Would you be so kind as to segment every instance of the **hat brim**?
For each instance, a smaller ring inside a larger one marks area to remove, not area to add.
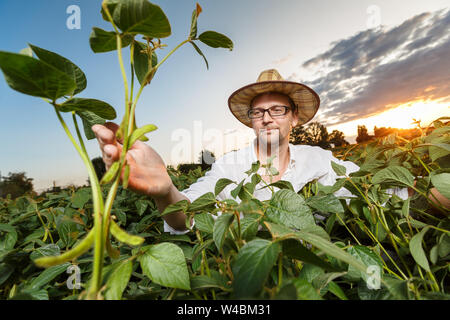
[[[251,120],[248,116],[248,111],[250,107],[250,104],[254,97],[265,92],[276,92],[288,95],[298,107],[298,113],[299,121],[297,126],[304,124],[311,120],[317,112],[320,104],[320,99],[317,93],[307,86],[300,83],[288,81],[261,81],[242,87],[231,94],[228,100],[228,105],[231,112],[240,122],[249,127],[252,128]]]

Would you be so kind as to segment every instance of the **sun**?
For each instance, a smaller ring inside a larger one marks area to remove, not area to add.
[[[419,100],[411,101],[396,106],[392,106],[388,111],[369,117],[351,121],[341,124],[330,126],[326,129],[330,132],[335,129],[343,132],[346,137],[355,137],[357,134],[357,129],[358,125],[365,125],[369,132],[369,133],[373,133],[373,127],[387,127],[408,129],[416,127],[415,120],[420,120],[421,126],[425,126],[429,124],[433,121],[441,117],[450,116],[450,96],[437,100]]]

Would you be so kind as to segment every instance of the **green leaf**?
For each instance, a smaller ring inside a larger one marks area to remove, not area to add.
[[[174,213],[180,211],[186,212],[186,209],[187,211],[189,205],[189,201],[187,200],[181,200],[177,202],[166,207],[166,208],[161,214],[161,216],[164,216],[168,214]]]
[[[416,262],[423,268],[427,271],[430,271],[430,267],[426,256],[422,246],[422,241],[425,234],[429,229],[429,227],[424,227],[419,233],[415,234],[411,240],[410,241],[409,246],[411,254]]]
[[[430,251],[430,260],[433,265],[435,265],[438,259],[438,253],[439,245],[435,245],[435,247],[434,245]]]
[[[139,34],[152,38],[163,38],[168,37],[171,33],[171,29],[170,24],[166,16],[160,7],[145,0],[106,0],[105,2],[110,12],[114,22],[124,33]],[[102,7],[103,16],[105,17],[105,14]]]
[[[334,272],[330,273],[326,273],[316,276],[312,282],[313,286],[320,291],[324,288],[331,282],[335,279],[340,277],[346,274],[348,272]]]
[[[117,38],[115,32],[111,32],[95,27],[94,27],[89,39],[90,46],[93,52],[97,53],[101,53],[106,52],[117,50]],[[129,46],[133,39],[133,36],[125,34],[126,35],[121,35],[122,39],[122,48]]]
[[[402,214],[405,218],[409,216],[410,206],[410,198],[409,198],[403,202],[402,209]]]
[[[338,177],[339,176],[346,176],[346,167],[337,163],[333,161],[331,161],[331,165],[333,170],[334,170]]]
[[[126,260],[128,261],[121,262],[108,278],[107,283],[107,290],[104,297],[108,300],[121,300],[123,292],[127,286],[131,276],[132,270],[132,261]]]
[[[222,178],[218,180],[215,186],[215,190],[214,192],[216,196],[226,187],[231,184],[235,182],[231,180],[226,178]]]
[[[56,228],[61,241],[65,247],[69,247],[73,245],[78,237],[79,232],[77,223],[72,220],[69,216],[63,215],[61,215],[57,217],[56,222]]]
[[[197,3],[196,2],[196,7],[193,12],[192,14],[191,23],[189,39],[193,39],[197,37],[197,20],[199,15],[202,11],[202,10],[201,6]]]
[[[294,228],[298,229],[302,229],[308,226],[316,225],[311,210],[306,204],[302,196],[288,189],[283,189],[276,192],[268,204],[269,205],[266,212],[266,216],[270,221]]]
[[[252,199],[255,187],[255,186],[252,182],[248,182],[241,188],[238,195],[241,200],[244,201],[248,201]]]
[[[413,188],[414,181],[414,177],[406,168],[398,166],[390,166],[377,172],[372,178],[372,184],[393,183],[400,183],[400,185],[405,185]]]
[[[77,111],[81,112],[86,111],[93,113],[99,117],[104,119],[111,120],[116,118],[116,111],[112,106],[105,102],[98,100],[94,99],[82,98],[73,98],[62,103],[64,104],[59,105],[58,110],[62,112],[68,112]]]
[[[105,124],[106,120],[100,117],[94,113],[90,111],[76,111],[76,114],[82,119],[83,125],[84,130],[86,138],[89,140],[95,139],[96,137],[94,133],[91,129],[93,125],[98,124]]]
[[[338,284],[332,281],[328,284],[328,287],[329,291],[342,300],[349,300],[345,293],[344,292]]]
[[[260,189],[263,189],[269,187],[276,187],[280,189],[286,189],[290,190],[294,192],[295,191],[292,185],[289,181],[282,180],[278,180],[280,181],[277,181],[268,185],[266,185]]]
[[[333,266],[319,257],[300,243],[299,239],[293,234],[293,238],[284,240],[282,242],[282,250],[284,255],[291,258],[305,262],[319,267],[325,270],[330,271],[338,271]]]
[[[148,246],[143,256],[140,257],[140,262],[143,273],[156,283],[168,287],[177,288],[185,290],[190,290],[190,282],[188,270],[183,252],[177,245],[170,243],[162,243]]]
[[[38,290],[40,289],[54,279],[59,275],[62,273],[66,272],[67,268],[72,264],[70,263],[65,263],[63,264],[51,267],[41,272],[39,276],[33,279],[27,288],[28,289],[34,290]]]
[[[7,224],[0,224],[0,236],[2,231],[6,233],[3,238],[2,236],[0,239],[0,250],[9,250],[13,249],[18,239],[18,235],[16,230],[14,227]]]
[[[76,191],[72,197],[71,204],[72,208],[83,209],[86,203],[90,201],[92,197],[92,191],[88,188],[81,188]]]
[[[204,275],[195,276],[191,278],[191,290],[198,290],[205,289],[216,288],[227,291],[230,291],[230,289],[226,282],[227,282],[228,279],[214,270],[210,270],[211,274],[211,277]]]
[[[448,199],[450,199],[450,173],[445,172],[445,173],[436,174],[432,174],[431,177],[431,181],[432,183],[440,193]]]
[[[318,192],[321,192],[326,194],[330,194],[334,193],[344,187],[346,180],[347,179],[343,178],[341,179],[337,179],[335,184],[332,186],[325,186],[319,183],[318,184]]]
[[[76,89],[74,90],[73,95],[79,93],[85,89],[87,85],[87,80],[85,75],[79,67],[69,60],[53,52],[29,44],[30,47],[36,55],[40,60],[63,72],[73,79],[76,85]]]
[[[111,221],[110,225],[110,230],[112,235],[118,240],[131,246],[135,246],[140,245],[144,242],[145,239],[139,236],[129,234],[125,231],[120,228],[114,221]]]
[[[323,300],[323,298],[319,295],[318,290],[315,289],[310,282],[309,282],[305,279],[304,279],[297,278],[293,280],[293,284],[294,284],[297,290],[297,298],[300,300]]]
[[[14,267],[8,264],[4,263],[0,263],[0,286],[7,280],[14,271]]]
[[[256,235],[258,230],[260,219],[247,216],[244,217],[244,218],[240,220],[241,234],[241,236],[244,240],[249,241],[253,239]]]
[[[41,257],[48,256],[58,256],[60,253],[60,248],[58,245],[54,244],[48,244],[36,249],[30,254],[30,260],[34,260]]]
[[[250,170],[244,172],[246,173],[246,174],[250,176],[252,174],[257,173],[260,168],[261,165],[259,160],[255,161],[257,162],[252,163]]]
[[[281,249],[280,245],[264,239],[255,239],[244,245],[239,252],[232,267],[234,277],[233,286],[235,296],[239,299],[253,297],[262,289],[263,285],[276,261]]]
[[[15,90],[28,95],[47,98],[53,101],[65,95],[70,95],[76,90],[76,84],[72,77],[52,66],[44,62],[25,55],[0,51],[0,67],[9,86]]]
[[[217,248],[218,248],[219,251],[221,249],[224,242],[229,229],[229,227],[233,221],[234,217],[234,214],[226,213],[218,217],[215,222],[213,230],[213,238]]]
[[[314,246],[321,250],[325,253],[335,258],[353,266],[359,271],[366,272],[367,268],[364,264],[331,242],[315,234],[304,231],[293,231],[288,228],[284,226],[268,222],[264,222],[274,238],[286,236],[287,234],[291,237],[294,236],[298,239],[308,242]]]
[[[148,46],[143,43],[138,41],[134,41],[134,50],[133,55],[134,65],[134,69],[139,82],[142,85],[149,82],[152,78],[154,74],[150,74],[151,68],[155,67],[158,63],[158,59],[156,53],[153,51],[150,59],[148,51]]]
[[[209,69],[209,65],[207,60],[205,56],[199,47],[192,41],[190,41],[191,44],[200,56],[202,56],[206,64],[208,71]]]
[[[215,205],[216,201],[215,196],[212,192],[208,192],[199,197],[190,204],[188,210],[192,212],[202,210],[207,208],[213,205]]]
[[[226,48],[230,50],[230,52],[233,48],[233,43],[229,38],[224,35],[214,31],[206,31],[199,35],[198,39],[205,44],[213,48]]]
[[[251,177],[251,182],[255,187],[260,183],[262,179],[260,175],[258,174],[253,174]]]
[[[428,146],[429,154],[433,162],[440,158],[450,154],[450,144],[448,144],[449,140],[448,136],[444,136],[436,137],[433,135],[432,139],[430,142],[432,143],[421,144],[414,147],[418,148],[421,147]]]
[[[236,198],[240,192],[242,188],[245,181],[246,180],[242,180],[237,186],[235,189],[231,190],[231,192],[230,193],[233,198]]]
[[[146,210],[150,202],[149,200],[137,200],[135,204],[136,206],[137,212],[139,216],[142,216]]]
[[[344,213],[344,209],[341,203],[337,197],[332,194],[324,195],[320,194],[306,199],[306,204],[311,207],[323,213]]]
[[[145,125],[133,131],[132,135],[130,136],[128,145],[130,149],[136,141],[146,134],[153,131],[157,129],[156,125],[150,124],[149,125]]]
[[[355,258],[363,263],[367,266],[375,266],[379,268],[380,272],[380,277],[383,269],[383,263],[380,257],[370,249],[368,247],[359,245],[355,245],[349,248],[348,247],[348,252]],[[348,277],[352,279],[357,279],[361,278],[367,282],[369,276],[367,272],[363,272],[350,265],[349,264],[348,273]]]
[[[195,227],[199,230],[206,233],[211,234],[213,233],[214,224],[214,220],[211,215],[212,214],[207,213],[204,213],[200,214],[196,214],[194,217],[195,223]]]
[[[443,258],[450,254],[450,237],[446,234],[442,234],[439,241],[439,247],[438,252],[440,257]]]

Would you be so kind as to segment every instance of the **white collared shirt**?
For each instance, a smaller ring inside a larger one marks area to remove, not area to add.
[[[289,144],[290,158],[288,166],[281,179],[291,183],[295,192],[299,191],[309,182],[316,180],[324,186],[329,186],[334,185],[338,177],[332,168],[331,161],[335,162],[345,167],[347,175],[351,173],[359,170],[359,167],[351,161],[343,161],[338,159],[333,156],[331,151],[315,146]],[[232,151],[222,156],[213,163],[211,169],[188,188],[180,192],[192,202],[203,194],[214,191],[217,181],[222,178],[227,178],[238,183],[245,179],[245,183],[251,180],[245,172],[250,169],[252,164],[258,160],[255,151],[255,146],[257,139],[255,138],[251,144],[245,148],[236,151]],[[259,189],[265,185],[261,182],[255,187],[254,197],[262,201],[272,198],[272,192],[267,188]],[[232,199],[231,192],[236,187],[235,183],[227,186],[224,190],[217,195],[218,200]],[[403,189],[394,189],[389,193],[394,193],[404,200],[408,197],[407,187]],[[173,234],[185,234],[190,231],[179,231],[174,229],[164,221],[164,231]],[[333,194],[338,197],[351,197],[353,196],[346,188],[342,188]],[[260,168],[259,174],[263,174],[265,168]],[[240,202],[240,198],[235,198],[236,202]],[[280,190],[275,187],[275,191]]]

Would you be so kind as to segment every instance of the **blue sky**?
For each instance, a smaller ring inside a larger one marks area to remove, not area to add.
[[[211,66],[207,71],[203,59],[187,44],[168,59],[141,97],[136,114],[138,126],[152,123],[158,126],[158,130],[149,134],[149,144],[160,153],[168,165],[196,159],[202,145],[214,149],[207,138],[216,135],[216,155],[246,144],[237,137],[252,136],[252,131],[239,123],[228,110],[227,101],[230,94],[240,87],[255,81],[261,70],[276,67],[285,78],[307,84],[318,92],[322,100],[321,110],[314,119],[326,123],[329,129],[340,129],[349,137],[356,134],[357,124],[366,123],[371,131],[373,124],[389,126],[408,126],[410,119],[399,122],[404,114],[412,114],[426,121],[437,115],[448,115],[449,79],[449,35],[450,21],[447,1],[374,1],[350,0],[343,2],[332,1],[266,0],[207,0],[199,2],[203,9],[199,19],[199,32],[213,30],[226,34],[234,41],[234,50],[214,49],[200,45]],[[111,30],[100,14],[101,0],[1,0],[0,5],[1,50],[17,52],[30,43],[61,54],[76,63],[86,74],[89,86],[80,96],[105,100],[117,109],[119,123],[123,115],[123,87],[116,52],[94,54],[89,47],[89,36],[93,26]],[[82,162],[61,128],[53,110],[42,100],[13,91],[0,75],[0,108],[2,123],[0,127],[0,169],[2,175],[23,170],[34,180],[37,189],[48,187],[54,180],[59,185],[83,183],[87,178]],[[186,0],[180,1],[154,1],[164,10],[172,26],[172,35],[162,41],[169,46],[158,54],[160,58],[187,37],[195,1]],[[66,8],[77,4],[81,10],[81,30],[68,30]],[[177,157],[174,153],[189,135],[193,146],[188,154]],[[100,155],[96,141],[89,141],[87,147],[91,158]],[[372,29],[373,8],[378,10],[381,26]],[[395,118],[387,112],[401,112]],[[123,55],[128,62],[127,49]]]

